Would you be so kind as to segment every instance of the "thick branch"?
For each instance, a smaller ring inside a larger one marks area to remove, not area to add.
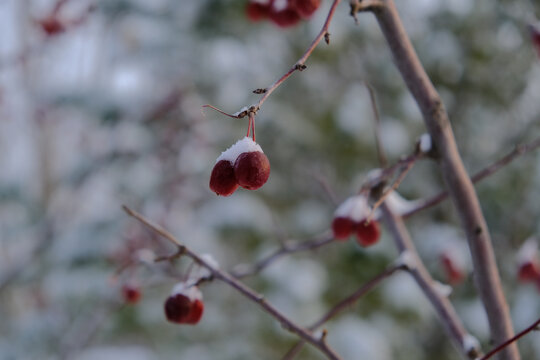
[[[391,50],[396,64],[407,86],[418,104],[423,115],[424,121],[438,153],[440,166],[449,194],[457,209],[468,240],[474,267],[475,282],[488,316],[493,341],[499,343],[513,336],[513,331],[507,303],[503,293],[489,233],[476,193],[459,154],[447,114],[439,95],[427,75],[421,64],[403,27],[393,0],[384,0],[384,6],[374,11],[377,20]],[[515,360],[520,358],[517,347],[513,344],[501,351],[500,359]]]
[[[326,355],[328,359],[337,360],[342,360],[332,348],[328,346],[323,337],[317,337],[308,330],[294,323],[282,313],[265,300],[264,297],[236,279],[231,275],[215,267],[206,261],[198,254],[189,249],[184,245],[169,232],[158,225],[150,221],[140,214],[132,210],[126,206],[123,206],[124,211],[150,229],[163,237],[178,247],[183,254],[188,256],[205,268],[209,270],[214,278],[220,280],[233,288],[250,300],[257,304],[266,312],[279,321],[284,328],[289,331],[296,334],[304,340],[310,343]]]

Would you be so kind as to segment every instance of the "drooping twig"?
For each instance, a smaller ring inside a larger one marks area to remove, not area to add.
[[[318,320],[308,327],[307,329],[313,331],[320,327],[329,320],[353,305],[355,303],[362,297],[385,279],[389,277],[399,270],[404,270],[405,266],[401,264],[396,264],[389,267],[384,271],[373,278],[361,286],[361,287],[334,306]],[[294,358],[302,348],[306,341],[299,341],[285,354],[282,360],[290,360]]]
[[[317,337],[310,331],[296,324],[264,299],[264,297],[236,279],[231,275],[215,267],[199,255],[184,245],[168,231],[147,219],[142,215],[132,210],[126,206],[123,206],[123,210],[129,215],[136,219],[148,228],[165,238],[180,249],[187,256],[191,258],[199,264],[210,271],[211,275],[215,278],[227,284],[236,290],[248,299],[257,304],[267,313],[279,321],[284,328],[289,331],[296,334],[304,340],[308,342],[325,354],[329,359],[336,360],[341,360],[334,350],[328,345],[323,337]]]
[[[408,270],[434,308],[444,326],[445,330],[461,353],[465,356],[474,359],[478,355],[479,349],[465,349],[464,344],[467,333],[450,301],[437,290],[435,282],[421,260],[405,226],[401,217],[395,215],[387,204],[383,203],[381,207],[384,219],[398,249],[401,254],[406,254],[413,260],[413,264],[409,266]]]
[[[397,67],[421,111],[426,126],[438,155],[438,160],[447,188],[459,215],[468,240],[475,273],[474,279],[489,320],[492,338],[496,342],[501,342],[513,336],[513,330],[507,303],[504,296],[489,232],[473,184],[466,171],[458,151],[452,129],[445,109],[440,97],[421,64],[403,26],[393,0],[383,0],[384,6],[372,10],[392,53]],[[520,358],[517,346],[513,343],[501,351],[500,358],[506,360],[516,360]]]
[[[485,355],[478,360],[486,360],[490,358],[498,352],[505,348],[506,347],[510,344],[513,343],[525,335],[532,331],[537,330],[540,324],[540,319],[536,321],[531,325],[527,328],[520,332],[510,339],[509,339],[496,347],[490,351]]]
[[[375,136],[377,152],[379,159],[379,163],[382,168],[386,168],[388,163],[386,155],[383,147],[381,135],[381,122],[379,112],[376,101],[375,92],[372,86],[368,83],[364,82],[369,94],[372,109],[374,117]]]

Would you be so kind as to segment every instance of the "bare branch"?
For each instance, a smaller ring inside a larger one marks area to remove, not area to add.
[[[532,325],[520,332],[510,339],[499,345],[490,351],[484,356],[479,359],[480,360],[487,360],[510,344],[516,341],[520,338],[532,331],[537,330],[538,330],[538,326],[540,325],[540,319],[536,320]]]
[[[199,264],[209,270],[214,278],[219,280],[229,285],[251,301],[257,304],[267,313],[279,321],[285,329],[297,335],[317,348],[326,355],[328,359],[337,360],[342,360],[332,348],[328,346],[323,337],[318,338],[310,331],[296,324],[264,299],[264,297],[236,279],[231,275],[215,267],[199,255],[185,246],[169,232],[160,226],[147,219],[142,215],[132,210],[124,205],[123,210],[129,215],[136,219],[151,230],[162,236],[173,244],[179,247],[183,253],[191,258]]]
[[[406,84],[421,110],[426,126],[434,144],[445,183],[458,212],[467,238],[474,266],[475,282],[489,320],[492,337],[495,342],[501,342],[513,336],[513,330],[507,303],[504,296],[489,232],[473,184],[466,171],[459,153],[448,117],[441,99],[422,66],[405,31],[393,0],[384,0],[384,6],[373,11],[393,55],[396,64]],[[517,346],[511,345],[501,351],[501,359],[516,360],[520,358]]]

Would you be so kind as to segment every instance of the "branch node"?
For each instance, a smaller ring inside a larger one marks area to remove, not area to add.
[[[298,63],[295,65],[295,70],[302,71],[306,69],[308,67],[304,64]]]
[[[329,45],[330,43],[330,33],[327,31],[324,35],[324,39],[326,44]]]
[[[263,94],[267,92],[267,89],[263,88],[260,88],[253,90],[253,93],[256,94]]]

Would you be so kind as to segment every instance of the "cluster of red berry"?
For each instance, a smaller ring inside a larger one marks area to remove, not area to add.
[[[252,139],[246,136],[221,154],[217,159],[211,174],[209,186],[217,195],[228,196],[232,194],[240,186],[249,190],[254,190],[260,188],[268,180],[270,172],[270,164],[268,159],[258,144]]]
[[[299,23],[301,19],[309,19],[319,7],[321,2],[320,0],[249,0],[246,9],[247,17],[253,21],[259,21],[268,19],[279,27],[288,27],[293,26]]]
[[[335,238],[339,240],[346,240],[350,235],[355,234],[359,244],[364,247],[370,246],[376,243],[380,236],[380,230],[377,222],[373,220],[368,221],[367,219],[370,213],[370,209],[366,197],[362,195],[358,195],[349,198],[338,207],[335,212],[332,224],[332,228]]]

